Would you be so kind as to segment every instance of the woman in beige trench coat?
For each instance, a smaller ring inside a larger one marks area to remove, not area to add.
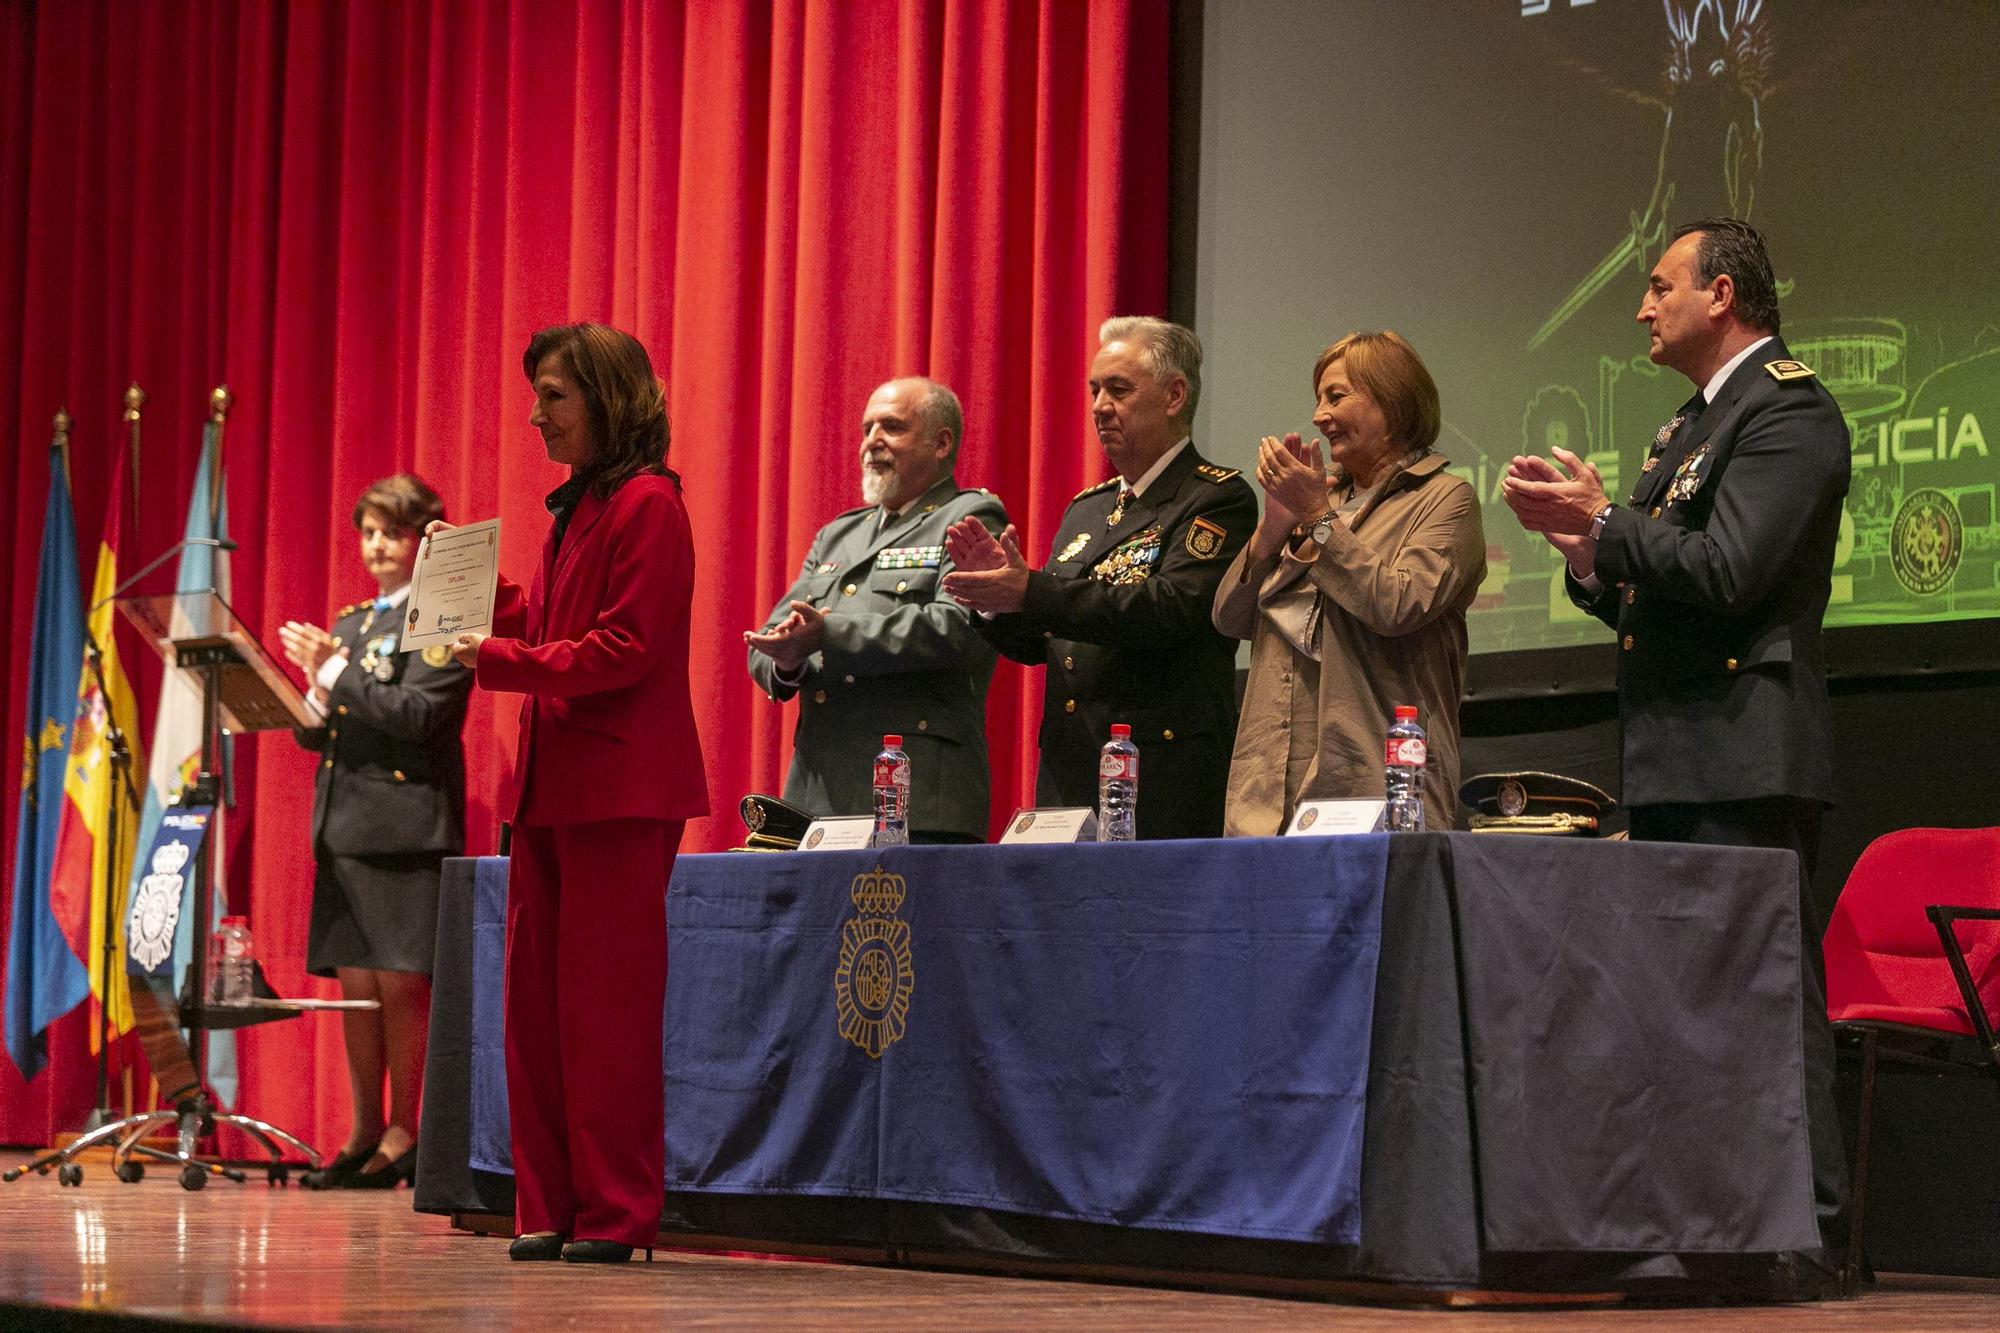
[[[1395,705],[1414,704],[1430,743],[1422,795],[1426,828],[1450,829],[1455,822],[1461,696],[1468,650],[1466,615],[1485,573],[1485,541],[1476,494],[1433,449],[1441,421],[1437,386],[1412,347],[1395,332],[1349,334],[1323,351],[1314,366],[1315,422],[1332,467],[1323,464],[1320,442],[1264,437],[1256,471],[1267,498],[1260,526],[1224,576],[1212,610],[1219,631],[1252,642],[1249,676],[1229,777],[1224,832],[1235,836],[1281,834],[1300,800],[1383,796],[1385,739]]]

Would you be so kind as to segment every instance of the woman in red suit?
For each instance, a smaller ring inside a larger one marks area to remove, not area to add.
[[[570,479],[546,500],[555,520],[529,591],[503,579],[492,636],[462,635],[454,650],[482,688],[524,694],[515,778],[506,950],[505,1046],[516,1192],[515,1258],[621,1263],[656,1235],[664,1193],[662,1023],[667,961],[665,894],[685,821],[708,814],[707,791],[687,678],[694,553],[677,475],[664,467],[669,435],[663,390],[639,341],[621,331],[584,322],[534,334],[523,359],[536,401],[531,417],[553,461],[570,466]]]

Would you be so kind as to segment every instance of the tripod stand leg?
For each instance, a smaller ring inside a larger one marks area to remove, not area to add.
[[[282,1160],[283,1155],[275,1140],[281,1140],[307,1158],[312,1168],[317,1169],[321,1163],[320,1153],[287,1132],[268,1123],[239,1113],[217,1113],[216,1121],[236,1125],[260,1141],[274,1160]]]

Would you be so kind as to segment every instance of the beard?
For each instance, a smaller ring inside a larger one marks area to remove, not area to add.
[[[894,472],[887,470],[877,470],[864,465],[861,474],[861,494],[865,504],[879,505],[894,483]]]

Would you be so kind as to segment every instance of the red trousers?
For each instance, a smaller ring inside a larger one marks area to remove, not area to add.
[[[517,827],[512,838],[506,937],[505,1050],[518,1232],[554,1231],[573,1239],[599,1239],[649,1247],[657,1233],[664,1192],[663,1009],[667,970],[666,890],[684,827],[681,821],[623,819],[566,825]]]

